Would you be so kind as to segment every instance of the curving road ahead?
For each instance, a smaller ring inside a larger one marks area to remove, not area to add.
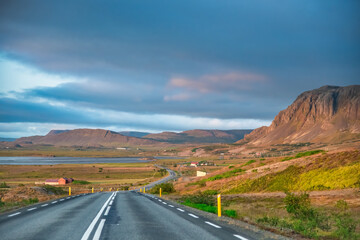
[[[194,212],[190,209],[153,196],[132,191],[124,192],[105,192],[68,197],[45,203],[39,204],[0,216],[0,238],[4,240],[17,239],[50,239],[54,240],[59,239],[135,239],[204,239],[208,240],[215,239],[286,239],[270,233],[254,232],[247,229],[234,228],[215,219],[211,219]]]

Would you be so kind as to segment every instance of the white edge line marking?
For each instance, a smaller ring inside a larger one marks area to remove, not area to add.
[[[66,199],[61,199],[58,201],[64,201]]]
[[[162,202],[164,204],[168,204],[166,202]]]
[[[101,209],[100,209],[98,213],[91,223],[82,237],[81,240],[87,240],[89,237],[98,220],[102,214],[105,208],[109,202],[114,193],[113,193],[104,204]]]
[[[188,215],[194,218],[199,218],[199,217],[193,214],[189,213]]]
[[[18,212],[10,215],[8,215],[8,217],[12,217],[20,214],[22,212]]]
[[[221,228],[221,227],[217,225],[207,221],[204,222],[207,223],[207,224],[212,226],[216,228]]]
[[[41,207],[49,206],[47,205],[49,204],[45,204],[41,205]]]
[[[239,235],[235,234],[233,236],[242,240],[248,240],[248,239]]]
[[[65,198],[68,199],[70,199],[70,197]]]
[[[111,205],[113,204],[113,201],[112,201],[108,204]]]
[[[31,211],[37,209],[36,207],[32,208],[26,210],[28,211]]]
[[[58,203],[57,202],[57,201],[53,201],[52,204]]]
[[[108,206],[105,212],[104,216],[107,216],[111,207],[112,206]]]
[[[180,212],[185,212],[183,209],[177,208],[177,210],[182,211]]]
[[[174,207],[174,206],[169,204],[168,206],[170,207]]]

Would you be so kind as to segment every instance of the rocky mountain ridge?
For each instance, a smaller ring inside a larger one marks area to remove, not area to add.
[[[314,142],[322,142],[331,143],[360,137],[360,85],[353,85],[344,87],[332,86],[324,86],[320,88],[302,93],[297,98],[288,108],[279,112],[269,127],[261,127],[256,129],[251,133],[245,136],[245,138],[237,143],[242,143],[247,142],[256,145],[267,145],[283,143]]]

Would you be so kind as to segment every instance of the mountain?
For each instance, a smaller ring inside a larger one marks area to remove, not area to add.
[[[103,146],[107,147],[130,146],[145,145],[149,145],[158,144],[159,142],[152,140],[148,139],[144,139],[126,136],[120,134],[112,131],[100,129],[76,129],[74,130],[54,130],[50,131],[47,135],[43,136],[24,137],[18,139],[13,143],[18,144],[46,144],[58,146],[74,146],[99,147]]]
[[[131,131],[120,131],[122,132],[117,132],[125,136],[137,137],[140,138],[142,137],[150,134],[149,132],[145,132]]]
[[[183,143],[232,143],[243,138],[245,134],[249,134],[252,130],[188,130],[190,131],[179,132],[181,133],[171,132],[166,132],[155,134],[150,134],[143,137],[147,139],[151,139],[163,142],[180,144]]]
[[[284,143],[315,142],[334,143],[349,139],[360,139],[360,85],[353,85],[344,87],[332,86],[324,86],[318,89],[307,91],[299,95],[295,101],[286,109],[280,112],[275,118],[269,127],[262,127],[257,129],[245,136],[244,140],[237,143],[247,142],[258,145],[264,145]]]

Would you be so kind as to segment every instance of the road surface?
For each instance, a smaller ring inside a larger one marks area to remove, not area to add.
[[[153,187],[158,184],[164,183],[177,178],[177,176],[175,172],[167,168],[157,165],[155,165],[156,167],[164,169],[169,173],[169,175],[157,181],[153,182],[150,183],[145,186],[141,187],[141,188],[145,188],[146,192],[147,191]],[[136,190],[140,190],[140,188],[139,188],[135,189]]]
[[[217,239],[285,239],[268,237],[260,232],[252,232],[246,229],[234,229],[222,222],[207,218],[184,207],[148,194],[143,194],[133,191],[125,191],[123,192],[105,192],[68,197],[39,204],[0,215],[0,239],[4,240],[17,239],[50,239],[54,240],[59,239],[130,239],[134,240],[141,239],[195,239],[199,240],[204,239],[208,240]]]

